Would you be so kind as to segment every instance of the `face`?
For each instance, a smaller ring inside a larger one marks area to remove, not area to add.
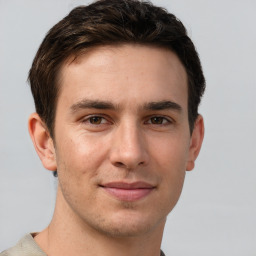
[[[169,50],[145,46],[131,45],[99,47],[91,50],[74,61],[68,61],[61,69],[61,89],[57,104],[55,126],[55,153],[59,179],[59,192],[63,201],[74,216],[87,226],[96,230],[110,235],[125,236],[132,236],[152,231],[158,227],[163,227],[166,217],[175,205],[181,193],[186,169],[191,158],[191,138],[189,130],[187,104],[187,78],[185,70],[178,58]]]

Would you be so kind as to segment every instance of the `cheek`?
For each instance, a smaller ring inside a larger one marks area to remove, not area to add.
[[[151,147],[151,155],[156,157],[154,157],[158,165],[161,166],[166,167],[166,169],[170,169],[173,171],[180,171],[178,170],[183,169],[185,170],[188,157],[189,149],[189,137],[185,139],[184,133],[183,136],[171,136],[159,139],[159,138],[150,141],[149,143],[155,147]]]
[[[62,141],[58,141],[56,153],[58,173],[59,182],[63,195],[69,203],[71,207],[75,209],[77,205],[81,203],[81,198],[84,203],[93,201],[95,196],[92,192],[97,184],[97,180],[98,170],[101,163],[104,158],[104,150],[98,150],[103,146],[99,147],[98,143],[93,143],[89,139],[85,140],[82,136],[75,137],[74,135],[72,139],[68,138]]]
[[[107,144],[101,141],[101,139],[87,136],[82,134],[76,136],[74,135],[66,136],[66,139],[61,141],[57,144],[57,155],[56,153],[58,172],[65,172],[65,176],[67,176],[71,179],[77,179],[77,181],[81,180],[81,181],[85,178],[89,178],[97,175],[97,171],[99,167],[102,163],[106,157],[107,151],[106,147],[103,146]]]
[[[183,186],[186,170],[186,165],[188,157],[188,153],[189,145],[188,140],[178,137],[174,137],[160,141],[154,149],[154,153],[152,153],[152,157],[154,155],[154,162],[155,167],[154,168],[161,177],[162,181],[162,191],[165,191],[165,195],[167,200],[172,204],[176,203],[180,195]]]

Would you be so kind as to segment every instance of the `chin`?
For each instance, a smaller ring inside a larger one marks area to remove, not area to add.
[[[140,216],[137,214],[132,213],[128,214],[123,214],[118,216],[118,214],[114,214],[113,218],[107,222],[106,218],[104,223],[97,222],[98,225],[97,225],[96,229],[102,233],[103,233],[108,236],[113,237],[120,237],[118,238],[127,237],[134,237],[147,234],[154,230],[159,226],[163,227],[166,221],[166,217],[159,219],[161,220],[156,221],[156,218],[149,218],[149,216]]]
[[[114,238],[120,237],[118,238],[131,237],[136,237],[147,233],[153,228],[149,225],[127,225],[116,225],[112,224],[112,225],[102,227],[101,226],[99,231],[110,237],[116,237]]]

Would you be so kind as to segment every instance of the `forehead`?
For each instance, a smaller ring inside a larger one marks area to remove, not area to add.
[[[102,99],[112,101],[117,104],[134,103],[144,101],[172,100],[181,101],[186,105],[187,99],[187,77],[185,69],[176,55],[171,51],[167,49],[155,47],[139,45],[129,45],[109,46],[103,46],[92,48],[74,59],[74,57],[67,60],[62,67],[60,73],[60,91],[59,100],[71,103],[82,98],[97,99]]]

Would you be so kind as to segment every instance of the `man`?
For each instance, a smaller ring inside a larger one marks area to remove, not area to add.
[[[41,232],[27,235],[14,247],[0,254],[2,255],[62,255],[130,255],[154,256],[165,255],[160,250],[163,231],[167,216],[177,202],[181,192],[186,171],[192,170],[202,143],[204,130],[203,119],[198,113],[198,106],[205,87],[205,82],[198,55],[181,22],[165,10],[148,3],[134,0],[101,0],[90,5],[76,8],[66,17],[51,29],[40,46],[29,73],[29,79],[37,113],[32,114],[29,119],[29,131],[36,150],[45,168],[56,173],[59,181],[54,215],[48,227]]]

